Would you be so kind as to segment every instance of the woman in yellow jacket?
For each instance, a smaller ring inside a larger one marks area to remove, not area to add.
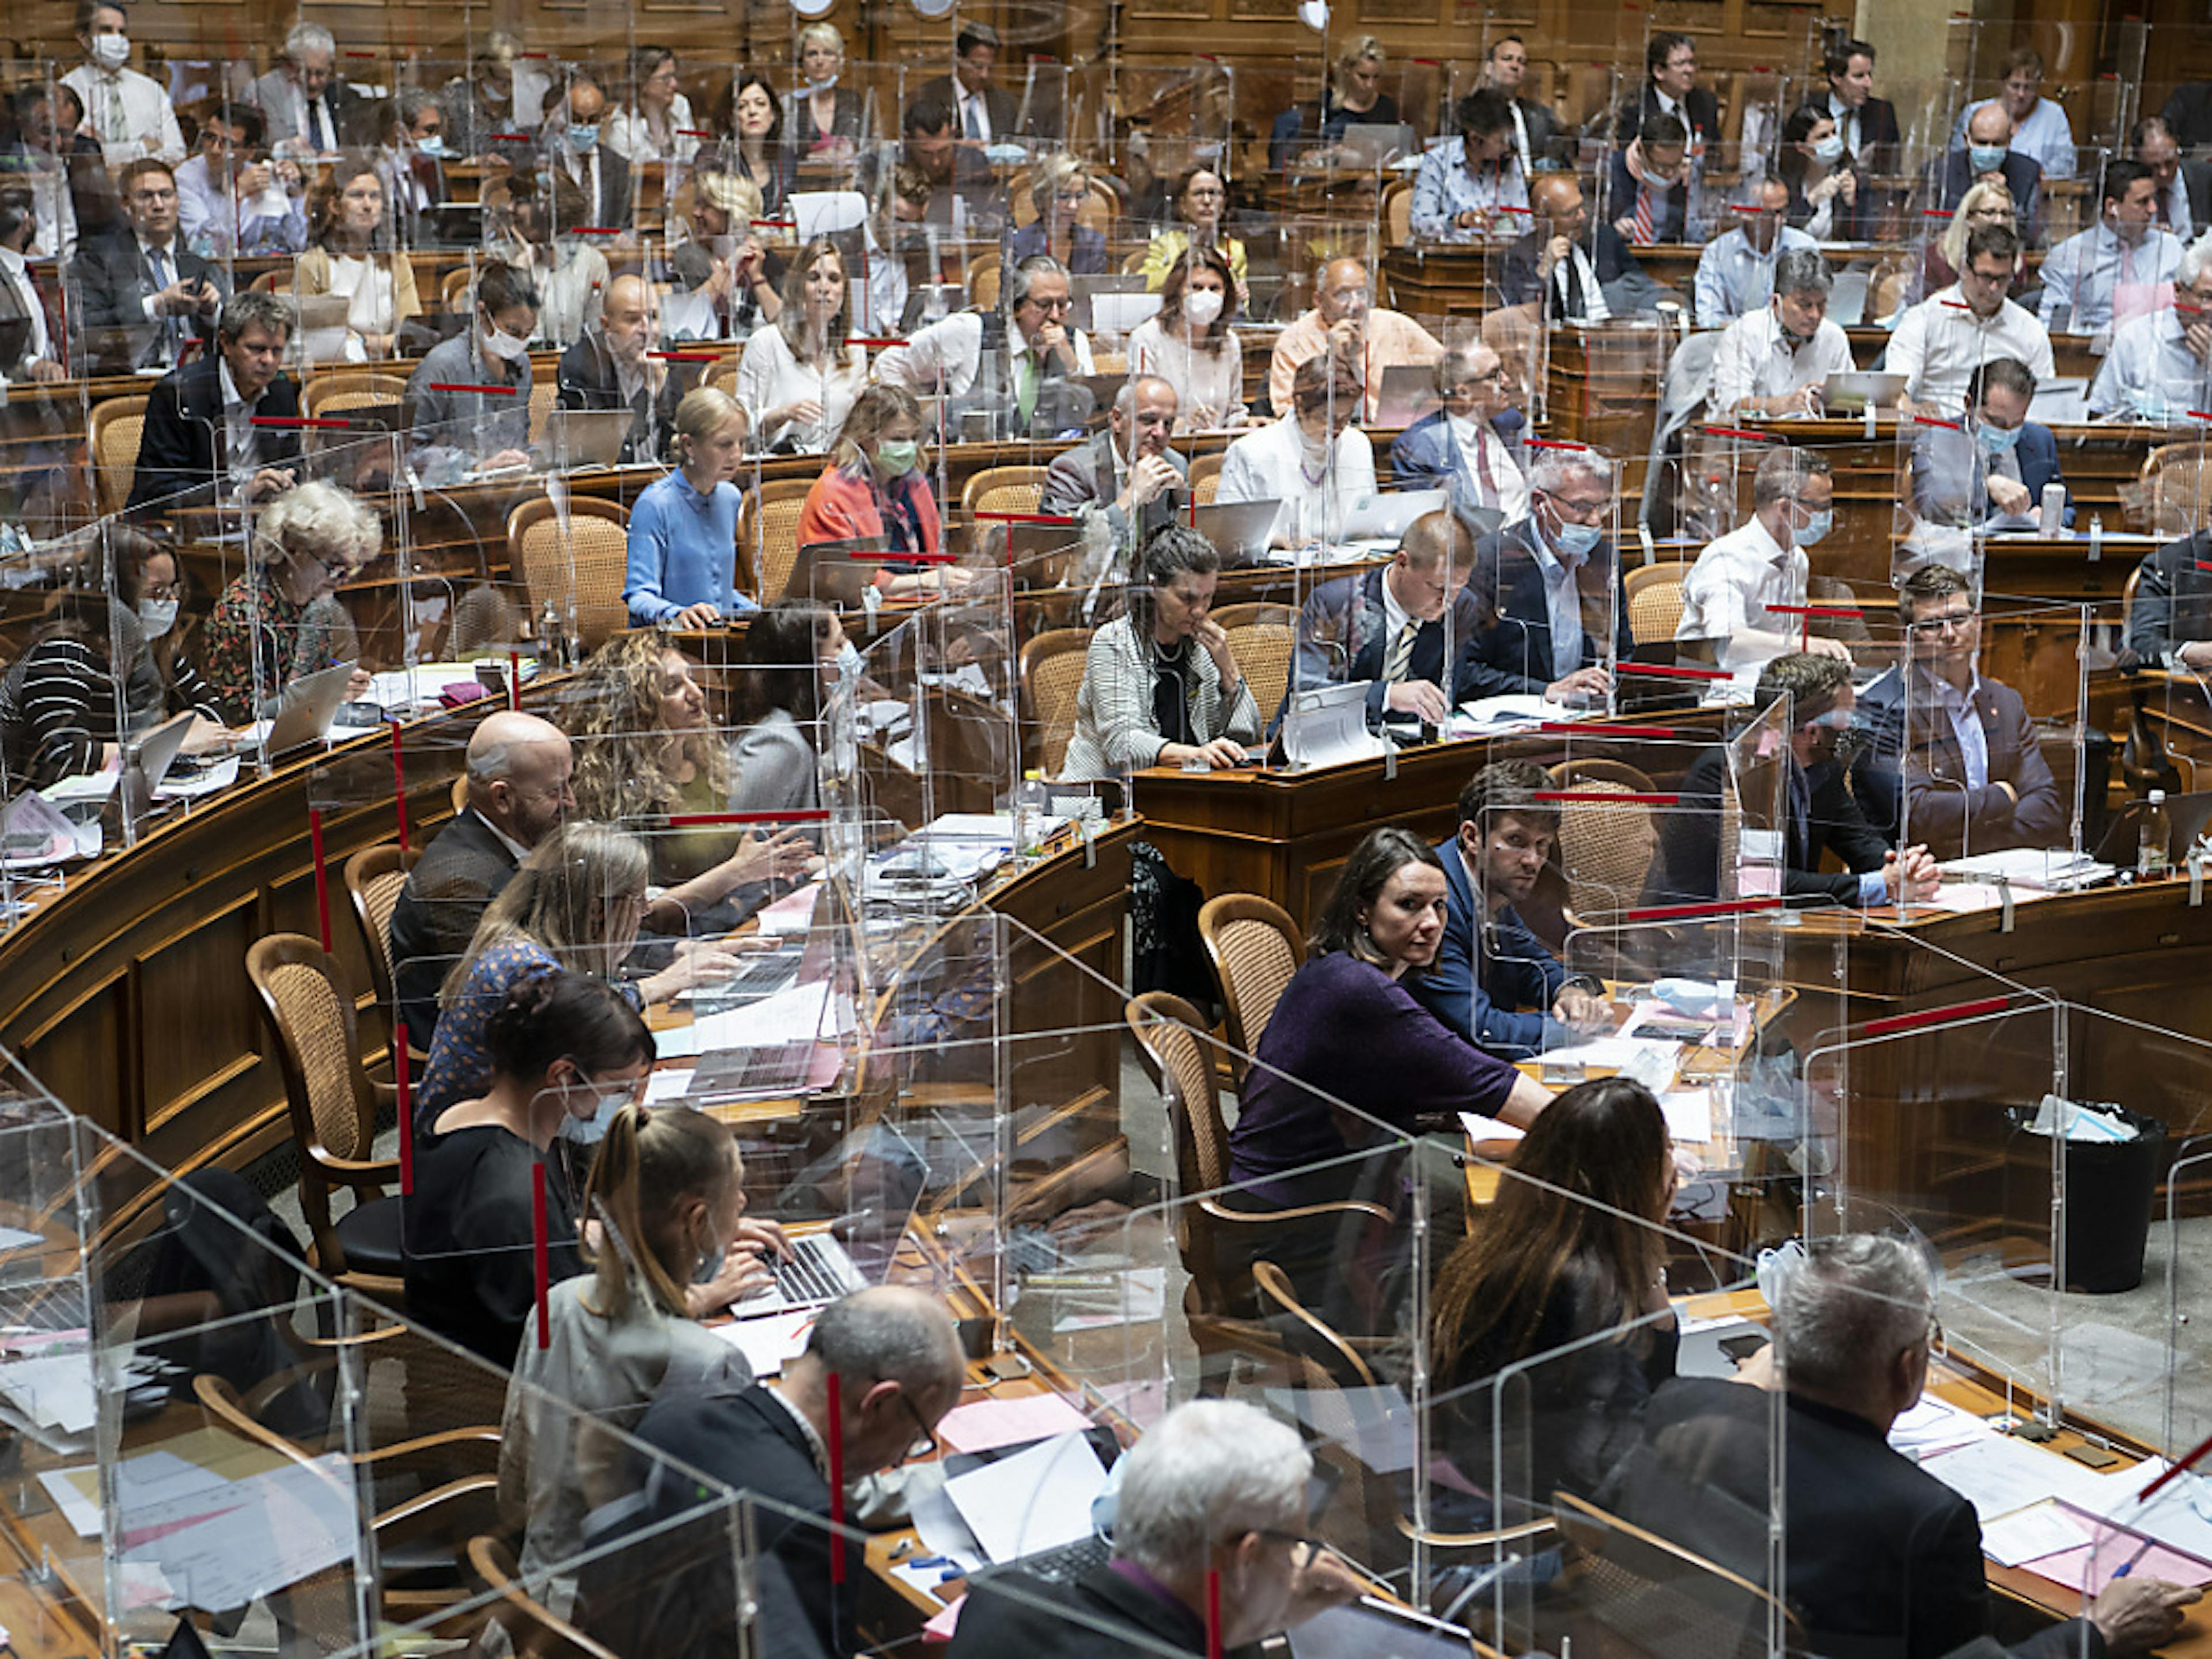
[[[311,246],[296,260],[294,291],[296,298],[334,293],[349,297],[347,358],[358,362],[394,357],[396,337],[404,321],[422,311],[409,255],[392,247],[384,181],[372,165],[340,167],[317,185],[310,204]]]

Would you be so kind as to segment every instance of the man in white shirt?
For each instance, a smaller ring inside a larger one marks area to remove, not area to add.
[[[76,36],[89,59],[61,78],[76,93],[86,112],[83,131],[100,140],[109,167],[117,168],[140,157],[156,156],[175,164],[187,154],[179,125],[168,94],[154,80],[127,67],[131,49],[125,9],[112,0],[82,0],[77,15]]]
[[[878,380],[925,395],[963,401],[967,410],[948,404],[945,419],[948,439],[964,436],[961,416],[967,412],[988,413],[995,432],[1026,434],[1041,428],[1054,434],[1082,424],[1089,416],[1092,394],[1079,380],[1096,373],[1088,337],[1066,324],[1072,301],[1070,277],[1065,267],[1049,255],[1036,255],[1004,274],[1000,308],[993,313],[963,311],[915,332],[904,345],[888,349],[878,361]]]
[[[1677,640],[1724,640],[1719,659],[1728,668],[1763,662],[1800,648],[1849,659],[1848,649],[1834,639],[1803,638],[1802,619],[1769,607],[1805,605],[1809,563],[1805,550],[1826,536],[1832,522],[1833,482],[1829,461],[1816,451],[1776,446],[1765,453],[1754,474],[1752,516],[1741,526],[1706,545],[1682,586],[1682,611],[1674,634]]]
[[[307,246],[302,176],[296,162],[258,161],[264,137],[264,117],[257,109],[242,104],[217,106],[204,112],[199,124],[200,151],[175,171],[180,233],[188,247],[209,258],[299,252]]]
[[[1905,311],[1893,335],[1886,360],[1887,370],[1906,376],[1906,390],[1899,407],[1908,418],[1917,410],[1946,412],[1958,406],[1975,368],[1984,362],[2008,356],[2024,362],[2040,383],[2056,376],[2050,336],[2038,319],[2005,296],[2018,268],[2021,249],[2019,234],[2007,223],[1978,226],[1970,235],[1959,281]]]
[[[2049,331],[2081,335],[2099,334],[2171,303],[2172,279],[2181,259],[2182,241],[2159,228],[2156,182],[2147,167],[2130,160],[2114,160],[2106,165],[2100,192],[2100,222],[2052,247],[2042,265],[2041,321]]]
[[[2024,46],[2008,53],[1999,68],[2002,84],[1998,99],[1975,100],[1963,112],[1955,130],[1952,149],[1966,146],[1968,126],[1975,112],[1992,103],[2001,103],[2011,118],[2014,130],[2010,147],[2039,163],[2045,178],[2071,178],[2075,173],[2075,148],[2069,118],[2057,102],[2039,97],[2045,67],[2039,52]]]
[[[1766,306],[1738,318],[1724,332],[1715,354],[1711,406],[1724,417],[1822,413],[1823,388],[1828,374],[1854,372],[1855,363],[1844,331],[1826,316],[1832,278],[1818,248],[1793,248],[1778,254],[1774,267],[1774,291]]]
[[[2149,421],[2167,421],[2212,404],[2212,230],[2185,248],[2176,272],[2176,303],[2119,325],[2089,392],[2087,402],[2091,415],[2100,417],[2123,414]]]
[[[55,382],[67,378],[67,369],[55,355],[50,337],[43,301],[27,270],[26,257],[35,228],[35,215],[28,198],[13,190],[0,191],[0,385],[26,382]]]
[[[1784,223],[1789,204],[1788,185],[1771,174],[1753,173],[1741,183],[1730,212],[1733,226],[1705,245],[1698,265],[1694,286],[1697,324],[1703,328],[1720,328],[1765,306],[1772,291],[1777,251],[1812,250],[1817,246],[1807,233]]]
[[[1349,363],[1328,352],[1298,366],[1285,415],[1233,442],[1225,453],[1216,497],[1218,501],[1274,501],[1280,503],[1271,544],[1292,548],[1337,540],[1355,503],[1376,489],[1371,445],[1365,433],[1350,424],[1362,391]]]
[[[278,155],[313,156],[334,153],[341,142],[340,123],[347,117],[349,89],[334,78],[335,40],[328,30],[318,23],[301,23],[287,36],[279,65],[255,80],[246,88],[246,100],[258,109],[265,118],[270,143]]]
[[[1475,343],[1449,348],[1436,367],[1436,385],[1443,406],[1410,426],[1393,442],[1390,456],[1395,481],[1402,489],[1446,489],[1456,514],[1478,532],[1521,520],[1528,511],[1528,491],[1516,440],[1523,423],[1520,411],[1512,408],[1500,357],[1491,347]],[[1486,525],[1478,522],[1477,510],[1500,515]]]

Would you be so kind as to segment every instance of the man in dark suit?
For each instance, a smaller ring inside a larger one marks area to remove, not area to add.
[[[1257,1651],[1260,1642],[1360,1595],[1364,1586],[1340,1557],[1301,1541],[1309,1526],[1306,1489],[1312,1459],[1288,1425],[1242,1402],[1201,1401],[1182,1404],[1160,1419],[1124,1456],[1113,1527],[1114,1561],[1068,1585],[1048,1583],[1019,1571],[994,1571],[973,1579],[945,1659],[1118,1659],[1139,1652]],[[1209,1646],[1207,1580],[1218,1571],[1219,1627]]]
[[[1741,783],[1732,781],[1725,746],[1710,748],[1691,764],[1676,789],[1681,810],[1667,813],[1644,899],[1650,905],[1699,904],[1753,893],[1722,891],[1723,814],[1741,811],[1746,830],[1779,828],[1779,891],[1794,903],[1869,906],[1932,897],[1939,878],[1934,860],[1917,845],[1897,852],[1867,819],[1850,792],[1838,751],[1840,738],[1850,727],[1854,702],[1848,660],[1826,653],[1797,653],[1775,657],[1761,669],[1753,706],[1763,711],[1786,696],[1790,729],[1778,784],[1763,769]],[[1825,852],[1834,853],[1847,872],[1826,873],[1819,867]],[[1780,826],[1769,826],[1769,810],[1780,813]],[[1742,799],[1724,799],[1740,788]]]
[[[2191,151],[2212,144],[2212,81],[2193,81],[2179,84],[2160,110],[2160,117],[2179,146]]]
[[[1388,714],[1440,725],[1468,690],[1474,667],[1468,651],[1482,624],[1483,609],[1468,586],[1475,562],[1473,537],[1453,514],[1436,511],[1409,525],[1389,566],[1326,581],[1311,591],[1300,611],[1285,708],[1292,691],[1364,680],[1369,724],[1378,727]]]
[[[1613,296],[1633,288],[1638,294],[1655,286],[1637,261],[1625,237],[1609,223],[1600,222],[1593,233],[1583,191],[1571,173],[1560,173],[1532,180],[1530,192],[1535,227],[1508,248],[1499,266],[1498,296],[1504,306],[1539,302],[1545,321],[1602,321],[1613,313]]]
[[[1558,122],[1553,110],[1522,95],[1528,59],[1526,44],[1518,34],[1508,33],[1494,40],[1484,61],[1484,85],[1505,95],[1510,101],[1515,131],[1514,143],[1524,178],[1539,170],[1550,170],[1571,166],[1571,159],[1558,144]]]
[[[428,1051],[437,1020],[439,988],[449,968],[465,952],[485,908],[507,884],[523,858],[574,808],[571,742],[561,728],[535,715],[502,709],[484,718],[471,734],[466,753],[467,805],[430,840],[408,877],[390,921],[390,941],[397,997],[411,1044]]]
[[[2185,669],[2200,672],[2212,666],[2212,528],[2204,528],[2163,545],[2142,557],[2135,577],[2135,599],[2128,615],[2124,645],[2142,666]]]
[[[224,301],[214,353],[164,377],[150,393],[127,508],[134,512],[183,499],[257,501],[286,489],[295,482],[299,433],[295,426],[257,424],[259,421],[295,422],[299,415],[298,386],[281,370],[294,325],[289,300],[249,289]]]
[[[2064,488],[2056,437],[2046,426],[2026,419],[2036,387],[2035,375],[2019,360],[2005,356],[1980,364],[1971,375],[1961,426],[1922,425],[1914,441],[1913,488],[1915,510],[1922,519],[1953,526],[2025,527],[2036,521],[2044,489],[2053,483]],[[2063,520],[2069,526],[2075,515],[2069,494]]]
[[[956,62],[953,73],[922,82],[914,94],[914,102],[931,101],[952,112],[955,137],[963,142],[977,145],[1014,139],[1020,112],[1015,97],[992,80],[1000,49],[1000,37],[988,25],[964,21],[955,37]]]
[[[1681,122],[1671,115],[1657,114],[1646,122],[1638,137],[1608,155],[1598,213],[1599,221],[1609,223],[1633,246],[1689,243],[1699,240],[1703,224],[1695,198],[1697,179]]]
[[[343,144],[362,142],[356,128],[362,100],[344,80],[334,73],[336,42],[327,28],[308,21],[295,27],[287,36],[278,65],[249,83],[242,100],[258,109],[265,119],[267,141],[279,155],[329,155]]]
[[[0,383],[54,382],[68,378],[45,297],[31,274],[26,258],[36,226],[34,205],[29,193],[0,174]]]
[[[928,185],[928,201],[922,217],[929,226],[952,225],[957,201],[960,218],[969,227],[994,229],[1000,216],[994,174],[979,146],[960,143],[958,125],[950,99],[924,95],[911,100],[902,114],[900,162],[911,164]],[[889,193],[894,182],[880,166],[863,173],[869,177],[869,188],[880,195]]]
[[[2014,129],[2011,117],[2001,101],[1993,100],[1978,108],[1969,121],[1967,147],[1948,150],[1939,161],[1931,164],[1923,179],[1924,206],[1947,211],[1955,210],[1972,185],[1985,176],[2001,176],[2012,198],[2021,240],[2027,246],[2039,245],[2041,164],[2010,147]]]
[[[1784,1583],[1771,1587],[1807,1626],[1809,1649],[1837,1659],[1938,1659],[1991,1634],[1993,1607],[1984,1576],[1980,1527],[1972,1502],[1885,1443],[1893,1422],[1922,1399],[1936,1322],[1924,1248],[1889,1236],[1849,1234],[1819,1241],[1782,1283],[1772,1322],[1779,1367],[1763,1351],[1746,1370],[1766,1387],[1711,1377],[1674,1379],[1654,1394],[1638,1443],[1597,1496],[1600,1508],[1763,1586],[1769,1581],[1774,1480],[1782,1475]],[[2092,1602],[2085,1620],[2069,1620],[2011,1650],[2014,1654],[2108,1659],[2143,1652],[2178,1632],[2196,1590],[2147,1577],[2117,1580]],[[1784,1375],[1788,1387],[1781,1402],[1771,1390]]]
[[[1616,148],[1624,147],[1638,136],[1646,122],[1659,114],[1671,115],[1683,125],[1692,161],[1701,159],[1709,145],[1718,140],[1720,127],[1717,99],[1711,90],[1698,84],[1696,45],[1689,36],[1674,31],[1656,30],[1648,38],[1646,50],[1647,79],[1635,97],[1624,101],[1616,113],[1613,142]]]
[[[1607,1012],[1601,985],[1573,981],[1514,908],[1532,899],[1556,845],[1560,807],[1537,798],[1553,787],[1547,772],[1532,761],[1493,762],[1478,772],[1460,794],[1458,830],[1435,848],[1447,876],[1448,913],[1441,943],[1429,971],[1408,984],[1418,1001],[1462,1036],[1498,1058],[1517,1061],[1574,1040],[1570,1026],[1595,1023]]]
[[[631,183],[629,163],[621,154],[600,140],[607,95],[596,82],[580,70],[571,76],[565,96],[549,112],[544,138],[547,167],[562,171],[581,190],[594,217],[591,228],[629,229],[634,218]]]
[[[648,355],[659,335],[657,302],[651,285],[635,273],[624,273],[608,283],[600,319],[562,355],[557,368],[558,408],[581,410],[631,410],[634,417],[619,458],[623,465],[659,460],[665,452],[677,405],[690,386],[691,377],[676,371],[688,365],[670,365]]]
[[[732,1651],[732,1619],[738,1602],[732,1511],[711,1505],[721,1493],[690,1474],[769,1501],[752,1513],[754,1544],[787,1571],[803,1638],[811,1637],[828,1654],[849,1654],[860,1648],[854,1596],[865,1569],[857,1544],[830,1534],[831,1389],[837,1389],[842,1477],[848,1482],[934,1450],[933,1425],[957,1401],[966,1369],[951,1318],[937,1298],[908,1288],[878,1287],[852,1294],[821,1311],[802,1353],[774,1381],[733,1394],[661,1394],[637,1425],[637,1439],[666,1458],[634,1474],[635,1492],[586,1543],[608,1547],[586,1564],[579,1578],[575,1623],[617,1653],[672,1659],[708,1659]],[[847,1551],[842,1584],[832,1583],[832,1549]],[[762,1651],[782,1653],[775,1632],[765,1632]]]
[[[1390,459],[1394,480],[1403,489],[1445,489],[1461,520],[1477,534],[1525,516],[1528,506],[1522,415],[1511,405],[1503,365],[1497,352],[1478,341],[1449,347],[1436,365],[1436,383],[1443,406],[1408,426],[1391,445]]]
[[[1858,695],[1856,720],[1863,750],[1851,774],[1853,790],[1868,817],[1894,838],[1909,812],[1910,834],[1940,860],[2021,847],[2045,848],[2063,844],[2069,821],[2020,693],[1978,673],[1979,614],[1970,579],[1948,566],[1931,562],[1913,572],[1899,589],[1899,609],[1906,635],[1907,664],[1886,672]]]
[[[1866,173],[1890,171],[1895,165],[1902,137],[1893,103],[1872,95],[1875,49],[1866,41],[1852,39],[1838,41],[1826,52],[1824,65],[1829,89],[1825,108],[1836,121],[1847,151]]]
[[[2129,134],[2130,152],[2134,160],[2149,169],[2157,191],[2157,223],[2187,243],[2212,227],[2212,162],[2183,159],[2178,140],[2166,120],[2153,115],[2138,121]]]
[[[1039,505],[1044,514],[1078,516],[1088,512],[1103,514],[1117,554],[1139,548],[1156,529],[1172,520],[1188,472],[1188,460],[1170,445],[1180,402],[1173,383],[1157,376],[1139,375],[1124,383],[1110,410],[1107,430],[1054,458],[1047,471]]]
[[[1633,647],[1616,551],[1604,533],[1613,509],[1615,477],[1611,461],[1594,450],[1546,449],[1530,471],[1531,511],[1527,518],[1480,539],[1476,549],[1475,597],[1495,612],[1469,642],[1474,663],[1465,695],[1541,694],[1563,703],[1602,702],[1609,685],[1608,661],[1629,657]]]
[[[79,374],[121,374],[144,368],[175,368],[190,341],[209,345],[228,284],[222,270],[184,247],[178,234],[179,206],[173,172],[167,162],[143,157],[122,170],[119,185],[129,222],[127,231],[82,245],[70,269],[78,313],[73,332]]]

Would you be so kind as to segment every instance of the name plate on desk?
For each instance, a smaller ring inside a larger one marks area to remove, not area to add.
[[[1370,681],[1353,681],[1292,693],[1282,730],[1284,754],[1288,765],[1301,769],[1372,759],[1382,752],[1385,741],[1367,731],[1366,699]]]

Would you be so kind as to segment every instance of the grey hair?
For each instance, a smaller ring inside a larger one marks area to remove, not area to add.
[[[1833,477],[1828,459],[1820,452],[1783,445],[1770,447],[1759,459],[1754,473],[1753,499],[1754,509],[1783,499],[1796,500],[1812,477]]]
[[[2177,285],[2185,288],[2193,287],[2212,260],[2212,228],[2209,228],[2185,249],[2179,267],[2176,278]]]
[[[1231,1401],[1197,1401],[1177,1407],[1145,1433],[1124,1460],[1115,1530],[1115,1554],[1169,1582],[1186,1581],[1201,1571],[1216,1549],[1255,1530],[1303,1528],[1311,1459],[1295,1430],[1253,1407]]]
[[[283,52],[288,60],[296,63],[302,53],[308,52],[324,52],[336,54],[336,42],[330,30],[319,23],[302,22],[293,28],[285,38]]]
[[[1001,302],[1004,315],[1010,319],[1025,301],[1036,277],[1052,275],[1068,276],[1067,268],[1050,254],[1036,254],[1022,260],[1006,276],[1002,284]]]
[[[1825,296],[1832,290],[1832,278],[1825,258],[1817,248],[1793,247],[1782,250],[1776,259],[1773,288],[1775,293],[1790,295],[1814,293]]]
[[[404,126],[410,130],[424,108],[440,106],[440,100],[434,93],[426,89],[413,88],[399,93],[397,100],[398,112]]]
[[[881,1380],[896,1382],[911,1399],[957,1395],[966,1365],[952,1321],[940,1304],[919,1293],[892,1287],[878,1287],[853,1293],[824,1309],[816,1322],[806,1350],[840,1377],[858,1382]]]
[[[218,325],[218,335],[224,339],[237,341],[248,327],[257,325],[289,338],[295,328],[295,314],[290,298],[246,288],[232,294],[223,301]]]
[[[1851,1234],[1814,1243],[1806,1261],[1785,1279],[1773,1316],[1778,1348],[1790,1380],[1825,1394],[1850,1396],[1876,1386],[1899,1352],[1929,1336],[1933,1316],[1933,1287],[1925,1255],[1905,1241],[1882,1235]]]
[[[1125,417],[1132,416],[1139,388],[1147,384],[1157,384],[1166,387],[1171,395],[1179,396],[1173,382],[1160,374],[1141,374],[1129,377],[1116,394],[1114,408]]]
[[[1434,373],[1434,386],[1440,395],[1448,393],[1452,386],[1475,374],[1480,359],[1486,355],[1498,362],[1497,352],[1485,343],[1469,340],[1449,347],[1437,359]]]
[[[1547,448],[1540,451],[1529,470],[1530,488],[1556,495],[1572,477],[1595,477],[1611,488],[1614,482],[1613,464],[1608,457],[1593,449]]]
[[[253,529],[253,550],[257,562],[264,568],[287,562],[302,550],[327,564],[355,568],[375,556],[381,544],[382,527],[376,512],[358,497],[327,481],[311,480],[288,489],[263,508]]]

